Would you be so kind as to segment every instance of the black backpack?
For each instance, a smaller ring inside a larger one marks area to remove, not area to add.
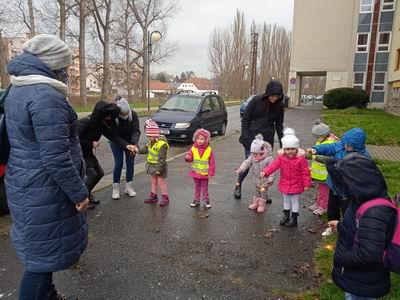
[[[0,93],[0,164],[3,165],[7,163],[9,156],[10,150],[10,146],[7,132],[6,127],[5,104],[6,98],[8,94],[11,87],[11,85],[9,85],[7,89],[5,91],[1,92]]]

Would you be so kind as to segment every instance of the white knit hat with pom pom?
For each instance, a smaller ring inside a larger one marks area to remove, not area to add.
[[[288,127],[288,128],[285,129],[283,133],[284,133],[284,137],[281,139],[282,143],[282,147],[283,149],[288,148],[299,148],[299,139],[296,137],[294,129]]]

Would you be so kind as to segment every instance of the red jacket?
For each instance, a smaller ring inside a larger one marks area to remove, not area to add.
[[[264,170],[266,176],[268,176],[276,171],[280,168],[280,179],[278,185],[278,189],[281,193],[286,194],[299,194],[303,193],[305,187],[311,187],[311,177],[308,162],[304,156],[304,152],[305,151],[301,150],[296,157],[290,158],[283,154],[279,154],[273,162],[267,166]]]
[[[208,176],[202,175],[198,173],[191,169],[188,174],[188,175],[197,179],[207,179],[209,175],[210,176],[215,176],[215,160],[213,151],[212,150],[210,156],[209,161],[209,165]],[[198,146],[196,143],[192,146],[197,148],[199,152],[199,154],[201,157],[208,146],[209,145]],[[193,160],[193,154],[191,150],[191,148],[187,154],[186,153],[185,160],[187,162],[192,162]]]

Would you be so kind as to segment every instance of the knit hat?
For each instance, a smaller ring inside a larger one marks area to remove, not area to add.
[[[208,145],[209,144],[211,135],[210,132],[202,128],[201,128],[197,130],[196,131],[193,136],[193,142],[196,142],[196,138],[197,139],[199,135],[201,135],[206,139],[206,143],[204,144]]]
[[[352,147],[356,151],[361,153],[365,152],[365,144],[367,136],[366,137],[365,131],[361,128],[353,128],[344,133],[342,137],[342,141],[347,145]]]
[[[263,136],[261,134],[257,134],[251,145],[250,150],[251,153],[261,153],[264,149],[264,145]]]
[[[52,70],[62,69],[66,67],[72,63],[72,53],[68,45],[63,41],[55,35],[47,34],[41,34],[37,35],[23,44],[23,51],[32,54],[37,57],[47,66]]]
[[[321,120],[317,119],[314,123],[314,124],[312,128],[312,135],[318,138],[319,137],[328,135],[330,133],[330,129],[329,126],[321,122]]]
[[[283,149],[288,148],[299,148],[299,139],[296,137],[294,129],[290,128],[286,128],[283,133],[284,133],[284,137],[281,140]]]
[[[150,137],[159,138],[160,136],[160,131],[158,126],[156,122],[151,119],[146,119],[145,130],[145,132],[146,136]]]

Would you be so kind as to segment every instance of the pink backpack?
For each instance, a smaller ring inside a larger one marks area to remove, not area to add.
[[[381,198],[377,198],[364,203],[357,209],[356,214],[356,223],[357,229],[361,219],[369,208],[380,206],[385,206],[393,208],[397,211],[397,215],[396,222],[393,234],[391,239],[384,253],[383,262],[384,266],[391,271],[400,274],[400,207],[397,206],[395,201],[389,201],[386,199]],[[399,195],[397,197],[399,200]]]

